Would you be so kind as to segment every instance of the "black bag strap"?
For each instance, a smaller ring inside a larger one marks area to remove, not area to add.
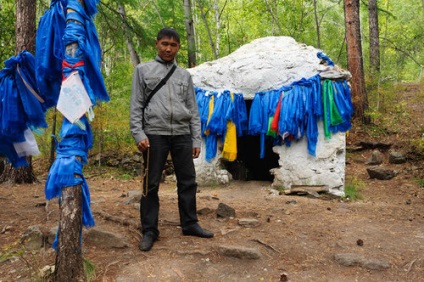
[[[177,66],[174,64],[170,70],[167,74],[155,87],[147,98],[142,109],[142,118],[143,116],[142,123],[142,127],[144,128],[145,126],[144,113],[147,106],[154,95],[162,86],[166,84],[167,81],[171,76],[175,70]]]
[[[151,99],[157,91],[165,85],[167,81],[171,76],[175,70],[177,66],[174,64],[171,69],[167,74],[155,87],[147,98],[144,104],[144,109],[146,108],[149,103]]]

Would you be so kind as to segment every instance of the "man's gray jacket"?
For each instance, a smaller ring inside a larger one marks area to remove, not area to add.
[[[133,76],[131,101],[130,108],[130,130],[137,144],[142,140],[146,139],[148,135],[182,135],[191,134],[193,142],[193,148],[201,148],[201,130],[199,113],[192,80],[190,73],[185,69],[178,67],[176,69],[165,85],[152,97],[143,114],[144,103],[154,88],[169,71],[174,62],[165,62],[158,55],[154,61],[140,64],[135,68]],[[144,130],[143,127],[143,118],[144,120]]]

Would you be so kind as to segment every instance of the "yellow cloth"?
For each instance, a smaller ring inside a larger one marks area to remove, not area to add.
[[[227,124],[227,129],[223,150],[223,158],[227,159],[229,161],[235,161],[237,157],[237,137],[236,126],[232,121],[228,121]]]
[[[229,161],[235,161],[237,157],[237,135],[236,126],[232,121],[228,121],[227,124],[227,128],[224,145],[223,150],[223,158],[227,159]],[[232,102],[234,102],[234,93],[230,93]]]

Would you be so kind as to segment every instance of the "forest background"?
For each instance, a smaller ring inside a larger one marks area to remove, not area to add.
[[[96,16],[95,22],[103,54],[102,70],[111,101],[95,108],[96,116],[92,124],[94,145],[91,155],[106,152],[128,153],[135,150],[134,142],[129,131],[129,101],[133,68],[138,62],[149,61],[155,57],[154,38],[161,27],[173,27],[181,34],[182,46],[177,59],[180,66],[190,67],[228,55],[239,47],[257,38],[268,36],[291,36],[298,42],[321,49],[340,67],[346,69],[348,60],[346,48],[344,2],[340,0],[195,0],[188,1],[155,0],[127,0],[117,1],[101,0],[98,6],[99,12]],[[396,127],[396,119],[390,118],[391,124],[386,124],[385,116],[394,114],[402,118],[402,102],[396,95],[396,87],[404,82],[422,82],[424,60],[423,44],[424,30],[424,1],[412,0],[395,1],[391,0],[360,1],[360,29],[368,106],[366,114],[370,117],[372,126],[368,129],[378,133],[377,127]],[[5,67],[3,62],[15,54],[15,0],[0,0],[0,54],[1,68]],[[370,45],[369,15],[369,5],[372,1],[377,4],[379,43],[379,66],[377,72],[372,71],[370,56],[375,48]],[[52,132],[45,132],[36,136],[42,155],[33,159],[40,164],[48,164],[47,160],[51,151],[51,135],[59,135],[54,128]],[[39,0],[37,4],[37,25],[40,18],[49,7],[50,1]],[[50,126],[59,114],[52,108],[46,116]],[[187,34],[191,27],[193,34]]]

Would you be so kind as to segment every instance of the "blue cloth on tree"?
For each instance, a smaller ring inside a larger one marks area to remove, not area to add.
[[[40,91],[46,98],[46,107],[52,107],[56,105],[59,96],[62,79],[62,62],[64,55],[65,48],[63,42],[63,36],[66,25],[66,10],[67,0],[53,0],[50,5],[50,9],[46,11],[39,21],[36,38],[36,71],[37,85]]]
[[[0,155],[4,156],[11,162],[14,167],[26,166],[28,164],[24,156],[19,157],[13,147],[13,143],[24,142],[25,140],[24,132],[29,128],[33,129],[40,128],[47,128],[47,124],[45,117],[46,106],[44,102],[46,97],[37,91],[35,76],[35,59],[33,55],[27,51],[23,51],[15,57],[12,57],[5,61],[5,68],[0,71],[0,138],[1,142],[0,149]]]
[[[59,144],[56,150],[57,154],[55,161],[50,169],[48,177],[45,186],[45,194],[47,201],[60,196],[63,188],[79,185],[82,185],[82,224],[86,227],[91,227],[95,225],[94,219],[90,207],[90,193],[87,182],[82,171],[83,165],[87,163],[87,151],[92,148],[92,134],[90,125],[86,117],[84,116],[79,120],[85,124],[86,130],[81,129],[64,118],[60,135],[62,139]]]
[[[77,0],[69,0],[67,7],[75,11],[67,14],[66,19],[68,21],[65,30],[63,38],[64,44],[66,46],[72,43],[78,43],[78,47],[77,54],[70,56],[65,54],[65,61],[71,66],[82,60],[84,61],[84,66],[77,67],[87,92],[93,104],[96,105],[97,100],[108,102],[110,99],[105,86],[103,77],[100,71],[101,59],[101,50],[96,29],[92,18],[84,10]],[[73,70],[64,69],[65,77],[66,73]],[[74,22],[75,21],[80,22],[81,24]]]

